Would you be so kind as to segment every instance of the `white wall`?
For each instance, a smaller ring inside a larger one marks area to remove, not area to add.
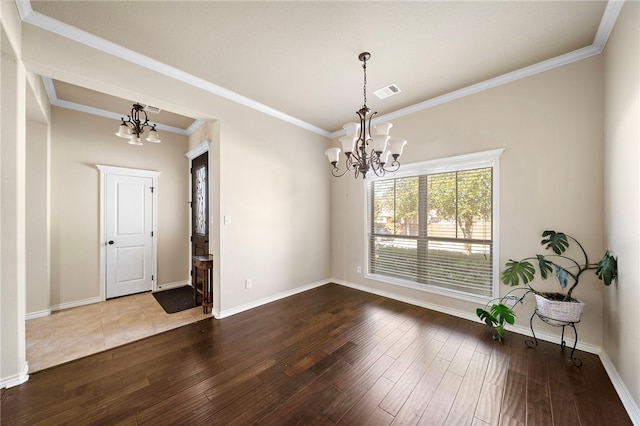
[[[617,370],[635,402],[636,417],[640,419],[640,333],[640,310],[637,305],[640,299],[640,77],[640,3],[628,0],[623,7],[605,50],[605,184],[605,209],[606,244],[618,255],[619,269],[619,278],[606,293],[604,323],[604,337],[603,348]]]
[[[505,148],[500,161],[499,254],[500,266],[510,258],[522,258],[541,251],[540,236],[545,229],[554,229],[573,235],[580,241],[595,260],[603,254],[603,124],[602,57],[594,57],[394,120],[393,136],[405,138],[409,141],[402,159],[404,164],[497,148]],[[379,291],[475,316],[475,308],[482,305],[366,279],[355,271],[357,266],[365,267],[365,201],[362,180],[345,177],[332,181],[332,272],[334,277]],[[579,327],[580,341],[600,348],[602,342],[603,287],[592,273],[583,278],[574,295],[588,304]],[[526,328],[534,306],[528,305],[521,309],[516,323]],[[559,290],[556,281],[535,283],[540,290]],[[559,329],[540,324],[538,328],[549,333],[559,333]],[[510,288],[500,283],[501,294]]]

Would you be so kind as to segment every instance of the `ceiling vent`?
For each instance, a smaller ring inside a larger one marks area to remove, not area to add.
[[[161,110],[160,108],[148,105],[144,106],[144,108],[146,112],[158,114],[162,111]]]
[[[401,89],[394,83],[375,91],[374,94],[380,99],[384,99],[394,95],[401,92]]]

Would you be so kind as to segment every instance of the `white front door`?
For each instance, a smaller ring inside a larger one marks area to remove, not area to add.
[[[153,179],[149,177],[129,176],[114,174],[107,174],[105,189],[106,202],[105,215],[106,259],[106,298],[111,298],[148,291],[152,290],[153,274]]]

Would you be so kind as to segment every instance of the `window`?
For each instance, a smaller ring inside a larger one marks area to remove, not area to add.
[[[370,277],[384,281],[455,295],[490,298],[494,295],[496,247],[496,214],[498,158],[502,150],[493,150],[480,153],[403,166],[400,172],[390,177],[371,179],[368,184],[368,273]]]

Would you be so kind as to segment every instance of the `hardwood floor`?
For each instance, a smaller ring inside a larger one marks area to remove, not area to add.
[[[523,424],[534,425],[631,425],[629,419],[597,355],[578,353],[585,365],[575,368],[559,346],[542,341],[536,350],[525,347],[524,336],[509,333],[502,344],[493,341],[486,326],[337,285],[331,284],[220,320],[208,319],[32,374],[27,383],[2,392],[1,424],[110,424],[133,425],[151,424],[292,425],[338,424],[353,425],[422,424],[475,425]]]

